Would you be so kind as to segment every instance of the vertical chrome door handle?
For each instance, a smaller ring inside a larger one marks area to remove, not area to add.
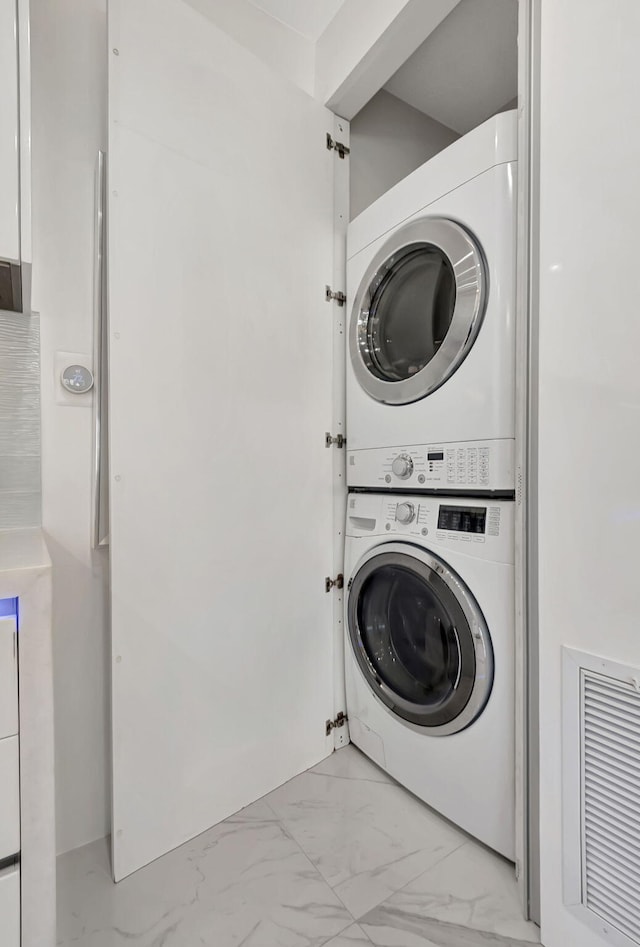
[[[105,204],[106,193],[105,180],[106,164],[104,151],[99,151],[97,156],[95,182],[94,261],[93,333],[94,341],[94,368],[95,384],[93,405],[94,413],[93,515],[92,544],[95,549],[109,543],[108,525],[108,471],[106,418],[107,406],[107,370],[106,329],[107,323],[106,300],[106,227]]]

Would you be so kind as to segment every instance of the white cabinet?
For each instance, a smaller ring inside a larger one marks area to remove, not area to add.
[[[0,617],[0,740],[18,733],[18,677],[17,654],[17,624],[15,616]]]
[[[20,804],[18,687],[17,619],[15,615],[3,615],[0,619],[0,863],[20,852]],[[13,866],[0,872],[0,926],[2,947],[20,947],[20,884],[19,869]]]
[[[0,136],[0,252],[0,259],[17,262],[19,258],[19,135],[18,67],[17,24],[17,9],[15,0],[0,0],[0,76],[3,92],[0,102],[1,129]]]
[[[0,926],[2,947],[20,947],[20,874],[19,867],[13,866],[0,872]]]
[[[51,611],[51,564],[41,530],[37,529],[0,530],[0,727],[0,889],[0,947],[54,947],[56,942],[55,919],[55,823]],[[19,696],[19,716],[16,710],[16,688]],[[19,640],[13,643],[17,625]]]
[[[15,615],[0,617],[0,861],[18,853],[20,848],[19,772],[18,707],[17,623]],[[0,910],[1,927],[5,926]]]
[[[31,221],[30,216],[30,87],[29,62],[28,0],[0,0],[0,84],[3,94],[0,98],[0,309],[29,312],[30,306]]]
[[[0,861],[18,853],[20,849],[19,754],[18,736],[12,736],[0,741]]]

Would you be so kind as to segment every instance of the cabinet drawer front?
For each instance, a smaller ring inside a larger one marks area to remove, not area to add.
[[[17,622],[14,616],[0,618],[0,739],[17,734],[18,730],[18,675],[17,652]]]
[[[2,934],[2,947],[20,947],[20,874],[18,866],[0,872],[0,930]]]
[[[0,860],[16,854],[20,851],[20,818],[19,795],[19,743],[17,735],[0,740]]]

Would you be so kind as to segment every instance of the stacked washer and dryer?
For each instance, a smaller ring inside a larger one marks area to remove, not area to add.
[[[347,711],[352,741],[394,778],[457,825],[507,857],[514,860],[514,550],[515,317],[517,114],[509,111],[492,118],[444,150],[380,198],[350,224],[348,239],[348,297],[352,304],[347,365],[348,498],[345,561]]]

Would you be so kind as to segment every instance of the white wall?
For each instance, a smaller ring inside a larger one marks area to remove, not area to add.
[[[640,536],[640,401],[637,228],[640,217],[640,189],[637,184],[640,149],[640,127],[635,119],[640,78],[640,6],[636,0],[541,0],[540,125],[539,404],[539,529],[541,914],[543,943],[548,947],[594,947],[605,942],[572,916],[563,904],[561,782],[562,744],[561,645],[567,645],[640,667],[638,552]]]
[[[457,133],[408,105],[385,90],[380,90],[351,122],[351,145],[350,168],[351,175],[350,214],[352,219],[391,187],[459,137]]]
[[[386,84],[387,90],[409,104],[461,134],[465,134],[485,121],[518,95],[518,0],[462,0]]]
[[[106,553],[93,556],[90,548],[92,424],[91,408],[56,405],[53,365],[56,350],[92,353],[92,316],[94,165],[98,148],[104,146],[106,125],[106,0],[31,0],[32,39],[34,308],[41,312],[42,366],[42,469],[43,519],[54,567],[54,648],[58,851],[65,851],[107,834],[108,826],[107,714],[105,668],[106,631],[104,586]]]
[[[277,73],[291,81],[310,94],[314,93],[315,75],[315,45],[312,41],[266,13],[246,0],[185,0],[195,9],[206,16],[228,35],[258,57]],[[222,129],[221,134],[229,133],[227,129]]]
[[[17,18],[17,4],[11,0],[3,0],[0,4],[0,84],[2,88],[2,98],[0,102],[0,170],[3,185],[0,189],[0,258],[16,262],[20,261],[19,220],[19,139],[18,132],[19,112],[18,89],[18,49],[16,40]]]
[[[351,120],[451,11],[460,0],[384,0],[347,0],[319,38],[316,48],[315,75],[315,91],[316,97],[343,118]]]

